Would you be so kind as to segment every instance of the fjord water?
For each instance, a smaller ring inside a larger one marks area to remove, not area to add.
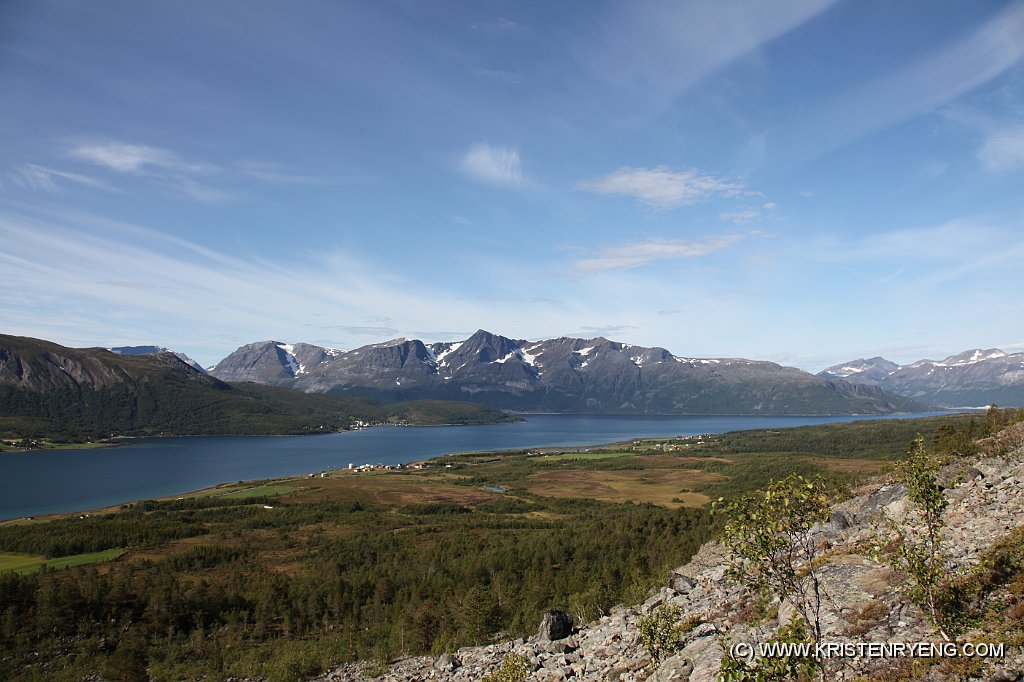
[[[456,452],[518,449],[545,446],[584,446],[641,437],[682,436],[762,428],[780,428],[864,419],[860,417],[661,416],[526,415],[527,422],[479,426],[421,427],[379,427],[336,434],[272,437],[185,437],[140,439],[120,447],[86,450],[34,451],[0,454],[0,520],[98,508],[136,500],[174,495],[226,482],[297,475],[367,463],[398,464]],[[908,418],[935,414],[897,415]]]

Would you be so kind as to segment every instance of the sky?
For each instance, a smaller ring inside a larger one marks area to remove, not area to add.
[[[350,348],[404,336],[432,342],[463,339],[480,327],[513,338],[604,337],[693,357],[747,357],[817,371],[836,362],[880,355],[902,364],[978,348],[1024,349],[1024,2],[863,0],[495,1],[111,1],[6,0],[0,4],[0,332],[42,338],[70,346],[163,345],[212,365],[242,344],[268,339]]]

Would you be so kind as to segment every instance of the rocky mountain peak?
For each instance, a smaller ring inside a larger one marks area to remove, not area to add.
[[[566,337],[528,342],[479,329],[463,341],[426,344],[419,340],[402,339],[372,344],[349,351],[330,351],[314,345],[265,342],[243,346],[211,370],[214,375],[229,381],[260,381],[310,392],[331,392],[369,397],[385,401],[424,399],[468,400],[496,408],[528,411],[723,414],[868,414],[903,409],[913,411],[921,406],[874,391],[863,391],[772,363],[743,360],[681,360],[664,348],[648,348],[597,337],[589,339]]]
[[[972,349],[947,357],[940,363],[935,363],[947,366],[953,366],[966,365],[1005,357],[1007,354],[999,348],[992,348],[990,349]]]

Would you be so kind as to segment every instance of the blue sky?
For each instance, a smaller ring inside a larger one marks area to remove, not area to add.
[[[211,365],[241,344],[269,338],[348,348],[405,335],[432,341],[462,339],[479,327],[517,338],[600,335],[692,356],[736,356],[771,360],[815,371],[845,359],[882,355],[901,363],[978,347],[1024,348],[1024,3],[991,1],[757,0],[654,2],[60,2],[8,0],[0,12],[0,330],[76,346],[160,343]]]

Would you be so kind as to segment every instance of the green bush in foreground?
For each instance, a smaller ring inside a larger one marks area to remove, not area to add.
[[[518,654],[509,654],[503,660],[501,665],[498,670],[482,678],[481,682],[525,682],[530,671],[530,667],[526,659],[522,656]]]
[[[810,480],[798,475],[792,475],[780,481],[772,481],[762,494],[747,496],[724,505],[719,501],[716,512],[724,514],[727,520],[723,535],[723,543],[731,556],[725,573],[728,578],[762,596],[790,602],[808,625],[813,641],[821,641],[820,613],[823,595],[815,561],[818,550],[811,531],[815,524],[828,522],[831,510],[822,480]]]

